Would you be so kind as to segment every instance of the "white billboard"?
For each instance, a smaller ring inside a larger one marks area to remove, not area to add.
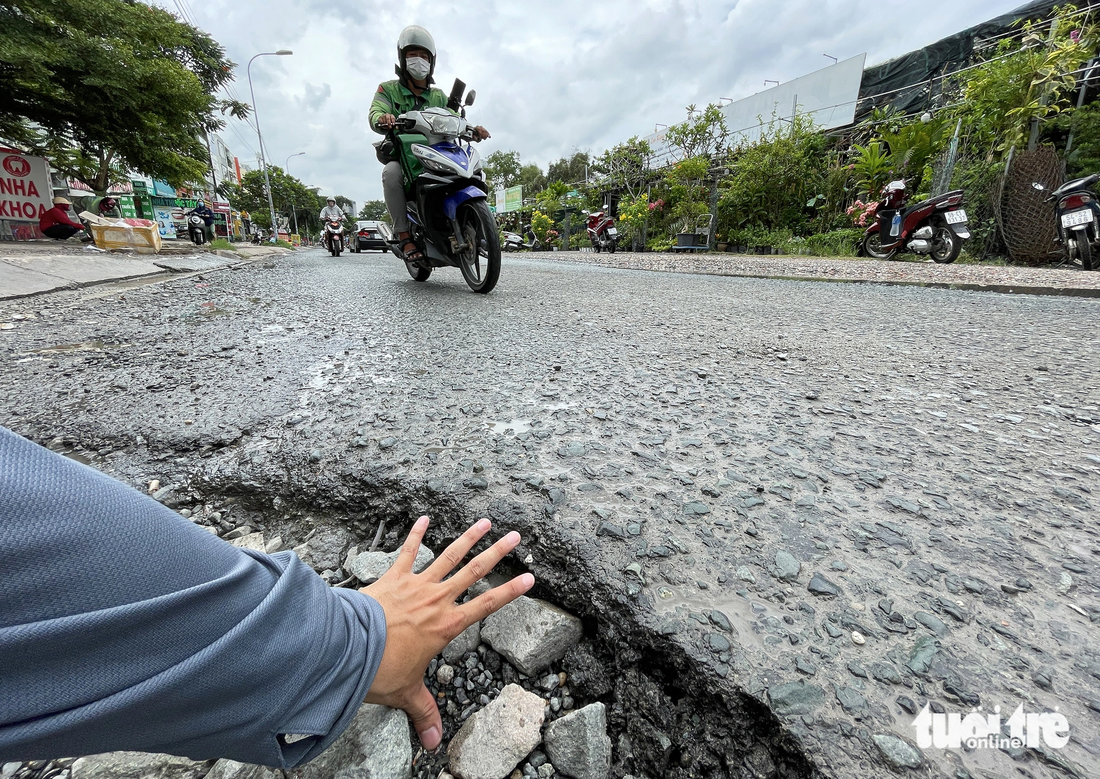
[[[731,145],[756,141],[772,120],[790,120],[795,112],[801,115],[809,115],[818,129],[825,130],[848,125],[853,123],[866,57],[864,53],[729,104],[723,108],[731,135]]]
[[[801,115],[809,115],[818,129],[825,130],[848,125],[853,122],[866,59],[865,53],[734,102],[723,108],[732,146],[755,142],[774,118],[779,125],[790,120],[795,111]],[[669,146],[666,130],[645,137],[652,150],[651,165],[655,168],[661,168],[679,160],[679,150]]]

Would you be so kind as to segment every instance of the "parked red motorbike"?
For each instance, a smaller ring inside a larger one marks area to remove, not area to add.
[[[614,220],[602,211],[592,213],[585,211],[587,231],[594,250],[598,253],[602,250],[606,250],[610,253],[614,253],[617,247],[618,237],[618,232],[614,225]]]
[[[951,264],[958,258],[965,240],[970,238],[966,212],[962,208],[963,190],[954,190],[907,208],[909,196],[904,179],[886,184],[876,214],[876,221],[867,229],[862,245],[863,253],[871,258],[889,260],[902,251],[929,256],[937,263]]]

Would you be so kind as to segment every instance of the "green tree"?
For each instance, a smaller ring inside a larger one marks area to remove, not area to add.
[[[201,182],[210,162],[201,134],[223,128],[225,112],[241,118],[249,111],[245,104],[214,98],[215,90],[232,80],[233,63],[226,58],[223,48],[207,34],[180,21],[164,10],[131,0],[17,0],[0,4],[0,72],[4,76],[0,94],[0,139],[47,157],[64,173],[103,194],[110,184],[124,180],[128,168],[180,187]]]
[[[564,157],[549,165],[547,173],[548,182],[560,182],[570,185],[586,181],[588,169],[591,163],[591,155],[587,152],[576,151],[569,157]]]
[[[495,151],[485,159],[483,165],[490,189],[506,188],[514,186],[519,183],[521,167],[520,156],[517,151]]]
[[[671,126],[667,132],[667,139],[670,146],[679,149],[684,159],[703,157],[714,159],[723,155],[727,149],[729,134],[724,114],[717,104],[709,104],[706,108],[700,111],[693,105],[687,107],[689,118],[684,122]]]
[[[521,167],[517,183],[523,187],[523,191],[524,197],[533,197],[542,191],[546,186],[546,178],[541,169],[535,164],[529,164]]]
[[[317,189],[308,187],[295,177],[288,175],[278,166],[269,166],[269,173],[272,190],[272,199],[277,211],[290,217],[293,225],[293,211],[297,211],[299,228],[311,232],[317,232],[320,226],[319,213],[326,200],[320,196]],[[250,212],[253,222],[265,228],[270,228],[270,217],[263,172],[254,170],[244,174],[241,184],[231,189],[230,199],[237,208]]]
[[[365,220],[384,220],[388,221],[388,211],[384,200],[372,200],[366,202],[360,210],[358,218]]]
[[[1077,87],[1076,71],[1086,63],[1096,50],[1097,35],[1095,28],[1080,29],[1080,19],[1072,7],[1067,6],[1058,10],[1058,16],[1053,23],[1053,39],[1025,25],[1025,34],[1020,41],[1006,39],[995,49],[989,60],[971,72],[963,90],[960,106],[951,112],[951,116],[961,118],[971,139],[995,151],[1004,152],[1014,145],[1021,146],[1029,140],[1031,121],[1046,122],[1072,107],[1072,97]]]
[[[624,143],[619,144],[606,152],[597,159],[594,168],[605,177],[604,183],[614,189],[626,192],[629,197],[636,197],[644,191],[652,176],[651,162],[652,150],[647,141],[634,136]]]

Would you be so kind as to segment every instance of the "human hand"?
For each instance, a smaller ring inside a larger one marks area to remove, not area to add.
[[[474,129],[475,140],[480,141],[487,139],[491,137],[488,131],[482,126],[476,126]]]
[[[415,556],[429,523],[428,517],[422,516],[415,523],[392,567],[378,580],[360,591],[374,598],[382,607],[386,617],[387,639],[381,663],[365,701],[406,710],[425,749],[434,750],[442,740],[442,723],[435,699],[422,680],[429,661],[467,627],[493,613],[529,590],[534,584],[533,574],[524,574],[461,605],[454,603],[473,584],[487,575],[500,560],[517,546],[521,539],[518,532],[510,532],[448,579],[444,579],[492,526],[488,519],[481,519],[456,540],[422,573],[414,574],[412,568]]]
[[[384,114],[379,119],[377,123],[380,128],[387,129],[393,128],[396,124],[396,117],[391,114]]]

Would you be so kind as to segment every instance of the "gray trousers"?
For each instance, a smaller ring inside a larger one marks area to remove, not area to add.
[[[390,214],[395,235],[409,230],[407,215],[407,201],[405,196],[402,171],[399,163],[395,161],[385,164],[382,175],[383,190],[387,209]]]

